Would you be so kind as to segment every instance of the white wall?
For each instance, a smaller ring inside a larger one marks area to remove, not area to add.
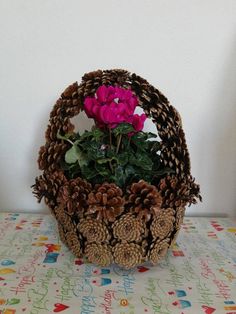
[[[176,1],[164,0],[101,0],[97,1],[61,0],[0,0],[0,154],[0,210],[31,211],[38,212],[46,209],[44,204],[38,205],[31,194],[30,186],[38,172],[36,162],[39,148],[44,142],[44,135],[49,113],[55,101],[67,85],[81,78],[82,74],[95,69],[124,68],[137,73],[144,77],[161,90],[181,113],[192,159],[192,172],[201,186],[204,202],[189,209],[187,213],[225,213],[236,216],[236,128],[235,124],[236,108],[236,0],[180,0]]]

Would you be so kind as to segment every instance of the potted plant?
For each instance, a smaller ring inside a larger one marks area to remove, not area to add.
[[[154,265],[165,255],[169,247],[173,244],[180,229],[186,206],[201,200],[199,189],[190,172],[190,160],[180,116],[174,107],[170,105],[166,97],[144,79],[125,70],[99,70],[84,75],[81,84],[74,83],[66,89],[56,103],[51,113],[48,127],[46,131],[46,144],[40,148],[38,163],[43,174],[36,178],[33,190],[39,201],[43,198],[57,220],[60,238],[77,257],[86,257],[88,261],[103,266],[116,263],[125,268],[131,268],[150,260]],[[78,114],[83,110],[94,123],[92,129],[81,134],[75,131],[70,119]],[[150,118],[157,128],[157,134],[143,131],[144,121]],[[135,110],[140,106],[144,112],[138,115]]]

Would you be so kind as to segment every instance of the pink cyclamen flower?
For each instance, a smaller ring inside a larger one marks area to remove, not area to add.
[[[140,116],[133,113],[138,103],[138,99],[132,92],[130,89],[126,89],[116,86],[115,87],[102,85],[98,88],[94,97],[86,97],[84,103],[84,108],[86,113],[88,117],[94,119],[98,127],[103,128],[105,127],[114,128],[121,123],[131,123],[136,131],[142,130],[146,117],[145,113]]]
[[[133,116],[132,125],[136,132],[141,131],[143,129],[145,120],[147,119],[147,116],[145,114],[141,114],[140,117],[138,114],[134,114]]]

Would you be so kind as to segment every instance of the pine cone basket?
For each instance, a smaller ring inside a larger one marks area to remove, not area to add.
[[[33,191],[39,202],[43,198],[58,222],[59,235],[61,239],[77,257],[86,257],[88,261],[104,267],[114,262],[127,270],[147,261],[155,264],[167,254],[168,249],[175,241],[183,220],[186,206],[196,203],[197,199],[201,199],[199,185],[195,183],[190,171],[190,160],[180,116],[176,109],[170,105],[166,97],[158,90],[141,77],[124,70],[116,69],[104,71],[100,70],[85,74],[79,86],[77,82],[71,85],[63,92],[53,108],[50,115],[48,127],[45,134],[46,142],[39,150],[38,164],[43,174],[36,178]],[[138,99],[138,104],[156,126],[158,135],[161,140],[160,157],[162,163],[172,170],[171,174],[163,176],[158,182],[150,184],[144,180],[134,182],[123,190],[114,183],[104,182],[94,185],[80,177],[69,179],[62,170],[61,164],[69,145],[64,139],[58,138],[58,134],[74,133],[74,127],[70,120],[82,111],[85,97],[94,95],[98,87],[103,85],[110,86],[118,86],[132,91]]]

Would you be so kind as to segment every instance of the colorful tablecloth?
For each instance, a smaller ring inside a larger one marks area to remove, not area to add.
[[[0,313],[9,314],[19,313],[40,314],[48,313],[83,314],[111,314],[115,313],[124,314],[145,314],[158,313],[162,314],[213,313],[228,314],[236,313],[236,223],[229,219],[186,218],[176,244],[169,252],[166,258],[157,266],[144,265],[132,270],[123,270],[116,266],[99,268],[73,256],[59,240],[56,223],[53,217],[49,215],[0,213]]]

